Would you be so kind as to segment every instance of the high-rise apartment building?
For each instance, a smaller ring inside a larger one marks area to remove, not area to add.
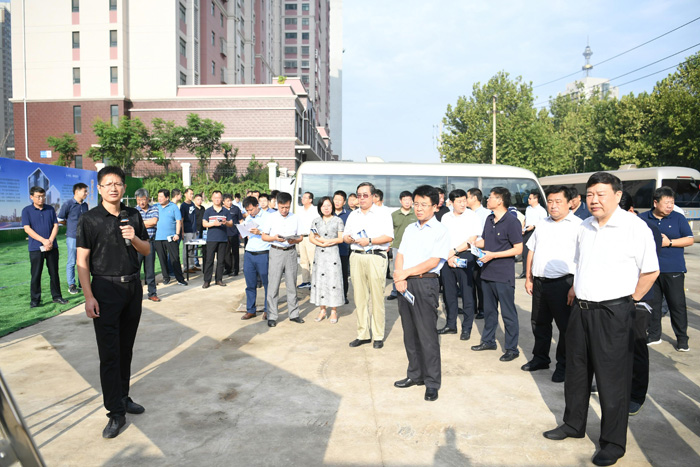
[[[96,118],[117,123],[121,115],[138,116],[147,124],[161,114],[154,102],[164,103],[162,108],[180,124],[184,122],[173,109],[186,113],[207,113],[208,118],[228,122],[223,141],[240,142],[238,157],[243,165],[254,153],[258,159],[296,159],[296,164],[288,164],[292,169],[304,160],[328,160],[330,152],[327,127],[329,119],[328,28],[329,0],[305,2],[285,0],[150,0],[146,1],[34,0],[26,3],[23,17],[22,0],[12,0],[19,26],[13,30],[13,69],[16,148],[17,156],[37,160],[39,152],[47,149],[46,137],[75,133],[82,155],[97,141],[90,127]],[[240,134],[248,125],[236,125],[232,115],[242,109],[224,107],[222,101],[242,103],[245,97],[260,98],[257,118],[268,110],[264,100],[277,92],[268,87],[254,88],[249,85],[284,85],[279,75],[298,76],[307,89],[294,84],[291,95],[299,102],[288,108],[291,121],[287,138],[293,139],[291,154],[278,154],[281,146],[272,144],[266,149],[260,147],[261,141],[276,141],[280,134],[270,137],[250,129],[251,135]],[[282,52],[287,9],[292,4],[298,11],[299,32],[308,31],[308,39],[299,39],[300,48],[306,43],[308,73],[293,74],[282,71]],[[312,128],[304,139],[297,138],[295,112]],[[27,153],[24,144],[24,103],[27,107]],[[77,158],[76,167],[92,168],[92,162]],[[251,139],[257,143],[248,155],[244,148]]]
[[[11,35],[11,16],[9,5],[3,3],[0,7],[0,70],[0,99],[2,99],[2,111],[0,114],[0,157],[14,157],[14,150],[7,150],[14,147],[14,134],[13,111],[12,103],[9,101],[12,97],[12,58]]]
[[[331,0],[330,5],[330,22],[329,27],[330,31],[329,72],[330,77],[329,81],[330,89],[330,119],[329,130],[333,143],[333,155],[338,159],[342,159],[342,81],[343,59],[344,48],[343,45],[343,29],[342,12],[343,0]]]

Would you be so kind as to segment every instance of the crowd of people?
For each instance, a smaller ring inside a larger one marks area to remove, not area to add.
[[[178,284],[187,286],[180,260],[179,242],[190,273],[203,268],[203,288],[226,285],[222,276],[239,274],[239,247],[243,241],[246,306],[243,321],[258,316],[257,288],[264,287],[263,319],[269,327],[277,327],[280,284],[285,280],[289,322],[303,324],[297,297],[298,289],[309,289],[311,303],[320,307],[315,320],[338,323],[338,307],[347,304],[351,277],[357,335],[348,345],[353,348],[372,343],[375,349],[383,348],[385,335],[385,300],[397,300],[408,364],[405,378],[393,383],[398,388],[425,385],[425,400],[436,401],[441,384],[440,335],[456,334],[469,341],[475,319],[485,319],[480,341],[472,351],[495,351],[499,309],[506,334],[501,362],[518,358],[519,319],[515,305],[516,257],[522,254],[525,291],[532,296],[531,324],[535,340],[531,359],[520,368],[528,372],[549,369],[554,321],[559,331],[552,382],[565,384],[564,424],[543,434],[554,441],[585,436],[590,389],[597,384],[602,410],[600,449],[592,460],[597,465],[613,465],[625,452],[628,416],[638,413],[645,400],[649,376],[648,345],[660,344],[662,298],[668,302],[677,351],[688,351],[683,248],[693,244],[693,235],[685,218],[674,210],[674,192],[666,186],[655,190],[654,208],[637,216],[618,178],[602,171],[589,177],[584,203],[576,190],[563,186],[548,187],[543,208],[539,193],[531,193],[524,217],[512,205],[509,189],[495,186],[485,197],[479,188],[453,189],[447,196],[441,188],[424,185],[399,194],[400,209],[393,211],[383,206],[383,192],[367,181],[350,194],[340,191],[319,197],[304,192],[298,212],[292,213],[290,193],[247,193],[245,197],[213,191],[209,208],[202,207],[202,196],[187,188],[179,208],[180,190],[159,190],[155,206],[144,188],[136,191],[137,209],[123,205],[124,175],[117,167],[106,167],[97,174],[102,204],[88,211],[84,202],[87,186],[75,185],[75,197],[64,205],[58,215],[43,203],[43,190],[35,187],[29,192],[33,203],[22,211],[32,266],[32,307],[39,302],[42,261],[57,278],[57,231],[61,218],[68,223],[67,248],[78,267],[78,285],[73,270],[68,275],[70,294],[82,283],[87,315],[94,320],[100,359],[100,375],[109,422],[102,436],[117,437],[127,414],[146,410],[128,397],[131,354],[142,305],[140,270],[143,263],[149,299],[158,303],[154,266],[157,253],[165,285],[173,274]],[[440,293],[444,302],[445,326],[437,328]],[[61,300],[59,281],[51,282],[53,301]],[[207,239],[199,256],[191,243],[195,238]],[[386,275],[394,282],[391,293],[385,298]]]

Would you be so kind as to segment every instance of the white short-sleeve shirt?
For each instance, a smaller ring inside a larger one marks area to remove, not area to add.
[[[366,214],[359,208],[350,213],[345,224],[344,234],[358,237],[358,233],[364,230],[369,238],[375,238],[385,235],[393,239],[394,235],[393,223],[390,210],[382,208],[372,205]],[[371,249],[388,250],[392,242],[387,243],[379,244],[374,243]],[[356,244],[350,244],[352,250],[360,250],[363,248]]]
[[[527,247],[533,255],[532,274],[536,277],[555,279],[570,274],[575,274],[576,268],[574,261],[579,230],[582,220],[571,212],[557,223],[549,217],[540,222],[527,243]]]
[[[467,209],[460,215],[455,215],[454,211],[445,214],[441,220],[442,224],[448,229],[450,238],[450,248],[454,248],[462,244],[469,238],[473,236],[479,236],[483,231],[483,226],[480,218],[474,211]]]
[[[407,226],[402,238],[401,244],[398,251],[404,256],[403,268],[407,269],[417,265],[431,258],[440,258],[439,264],[430,270],[431,273],[439,273],[449,254],[450,246],[450,234],[447,228],[433,216],[422,227],[419,222],[415,222]]]
[[[279,236],[287,237],[297,235],[299,230],[298,223],[298,216],[297,216],[290,212],[287,216],[284,217],[277,211],[268,215],[262,230],[265,234],[272,236],[281,235]],[[274,241],[270,244],[285,248],[291,245],[287,242]]]

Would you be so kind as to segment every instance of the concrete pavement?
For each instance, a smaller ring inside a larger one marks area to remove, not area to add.
[[[370,344],[352,350],[347,344],[355,337],[355,317],[352,304],[340,308],[340,323],[313,322],[318,310],[308,302],[308,291],[299,291],[304,324],[289,323],[283,297],[278,327],[270,328],[259,318],[243,322],[235,311],[244,295],[244,277],[226,278],[227,286],[201,289],[201,275],[196,275],[188,287],[173,285],[158,288],[162,303],[146,302],[134,353],[131,397],[146,407],[145,415],[127,415],[127,425],[117,439],[105,440],[100,436],[106,420],[99,383],[99,366],[93,328],[81,307],[0,339],[0,367],[48,466],[136,465],[302,465],[501,466],[590,465],[598,440],[600,410],[597,396],[592,396],[587,438],[556,442],[545,439],[541,433],[560,424],[564,408],[564,385],[550,382],[553,369],[527,373],[519,369],[531,356],[530,299],[524,292],[524,280],[516,280],[516,299],[520,320],[520,358],[508,363],[499,362],[504,336],[501,328],[497,334],[499,351],[473,352],[468,347],[478,343],[483,321],[476,321],[470,342],[459,341],[459,334],[441,337],[443,382],[437,402],[423,401],[424,388],[395,389],[392,382],[405,377],[406,361],[396,301],[387,301],[387,335],[385,348],[376,351]],[[650,347],[651,372],[648,398],[640,414],[630,419],[627,454],[617,465],[700,465],[700,295],[699,291],[700,245],[686,249],[690,353],[676,353],[668,316],[663,321],[663,344]]]

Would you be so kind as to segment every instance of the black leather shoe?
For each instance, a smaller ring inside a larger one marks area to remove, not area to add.
[[[167,279],[163,279],[163,285],[168,285],[170,283],[171,279],[169,278]]]
[[[216,281],[216,285],[221,286],[225,286],[228,284],[226,284],[222,281]]]
[[[430,388],[426,388],[425,393],[425,397],[424,397],[426,401],[434,401],[438,399],[438,389]]]
[[[398,388],[408,388],[414,386],[419,386],[424,385],[424,382],[420,381],[415,381],[409,378],[405,378],[394,383],[394,386]]]
[[[267,321],[268,327],[275,327],[277,324],[276,320],[269,320]]]
[[[387,298],[387,300],[393,300],[397,299],[397,295],[394,295],[390,294]]]
[[[377,340],[373,342],[373,348],[375,349],[379,349],[383,348],[384,342],[380,340]]]
[[[532,360],[526,363],[527,364],[522,365],[521,370],[530,372],[549,368],[549,364],[541,362],[537,362],[534,360]]]
[[[471,347],[471,350],[475,351],[496,350],[497,348],[496,344],[491,344],[481,343],[481,344],[474,346]]]
[[[305,322],[301,317],[298,317],[294,318],[290,318],[290,321],[293,322],[300,324],[303,324]]]
[[[210,287],[210,282],[204,282],[202,286],[203,289],[206,289]]]
[[[553,374],[551,380],[556,383],[561,383],[565,381],[565,371],[561,371],[557,369]]]
[[[53,300],[53,303],[55,303],[59,304],[64,305],[69,303],[68,300],[67,300],[63,298],[58,298]]]
[[[102,434],[103,438],[114,438],[118,436],[121,428],[125,425],[125,415],[114,415],[109,417],[109,421],[104,429]]]
[[[346,297],[345,300],[345,305],[349,304],[349,301]]]
[[[351,347],[357,347],[364,344],[368,344],[372,341],[369,339],[356,339],[349,343],[350,348]]]
[[[552,440],[563,440],[567,438],[582,438],[586,435],[582,434],[576,434],[566,431],[566,425],[562,425],[554,429],[544,432],[543,435],[546,438]]]
[[[31,302],[30,304],[30,308],[35,308],[40,306],[40,303]]]
[[[515,359],[519,356],[519,352],[507,350],[500,358],[499,360],[503,362],[509,362]]]
[[[446,326],[442,328],[437,330],[437,333],[441,335],[444,334],[457,334],[457,329],[453,329]]]
[[[477,312],[475,315],[475,319],[484,319],[484,315],[483,312]]]
[[[605,449],[601,449],[592,459],[593,464],[600,466],[609,466],[615,464],[622,455],[617,455]]]
[[[465,331],[463,330],[460,336],[460,340],[466,341],[470,339],[470,331]]]
[[[141,414],[145,412],[145,408],[141,405],[136,403],[129,397],[127,397],[124,401],[125,409],[127,413],[132,414]]]

